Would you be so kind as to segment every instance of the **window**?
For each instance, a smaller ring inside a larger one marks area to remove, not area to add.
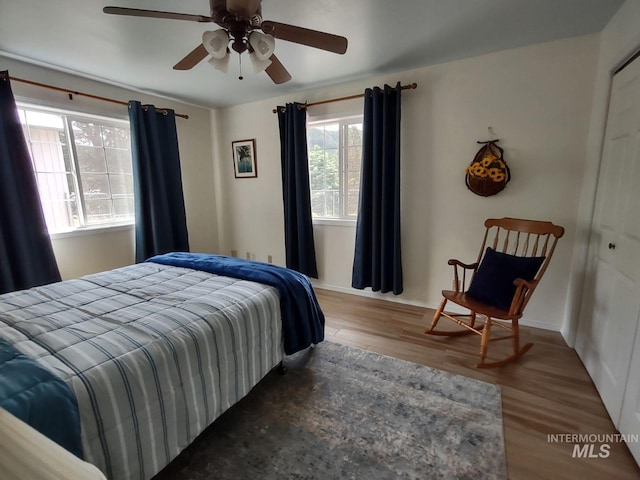
[[[89,227],[112,225],[133,222],[134,218],[133,185],[129,125],[126,121],[90,116],[20,105],[18,111],[30,152],[44,214],[49,232],[53,233]]]
[[[310,185],[312,216],[316,218],[355,220],[357,216],[359,196],[362,135],[362,115],[358,116],[319,121],[309,121],[307,129]]]

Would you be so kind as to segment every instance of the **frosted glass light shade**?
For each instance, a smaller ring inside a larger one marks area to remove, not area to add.
[[[208,63],[218,70],[222,71],[224,73],[228,73],[230,56],[228,52],[223,58],[217,58],[212,56],[208,61]]]
[[[249,53],[249,57],[251,61],[253,68],[256,73],[263,71],[271,65],[272,61],[268,59],[262,60],[258,57],[255,52]]]
[[[229,41],[228,31],[221,29],[214,31],[204,31],[202,38],[202,43],[209,54],[216,59],[221,59],[227,56],[227,49]]]
[[[259,60],[268,60],[274,52],[275,46],[275,40],[273,36],[256,31],[253,31],[249,36],[249,42],[255,54]]]

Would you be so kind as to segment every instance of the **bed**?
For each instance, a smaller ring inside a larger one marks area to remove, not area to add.
[[[0,361],[1,393],[8,383],[14,389],[0,406],[15,411],[36,428],[38,424],[55,431],[43,433],[102,470],[112,480],[149,479],[170,462],[223,412],[238,401],[287,355],[323,340],[325,321],[307,276],[280,267],[213,255],[175,253],[159,256],[140,264],[0,296]],[[14,382],[7,380],[13,374]]]

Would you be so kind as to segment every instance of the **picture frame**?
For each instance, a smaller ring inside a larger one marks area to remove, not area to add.
[[[253,178],[257,177],[257,167],[256,158],[255,139],[249,139],[245,140],[232,141],[232,146],[234,169],[235,178]]]

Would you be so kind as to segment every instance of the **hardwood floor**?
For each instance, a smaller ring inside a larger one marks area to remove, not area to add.
[[[574,434],[598,434],[617,433],[590,378],[575,351],[566,345],[560,333],[529,327],[521,327],[521,343],[534,342],[533,348],[515,363],[501,368],[480,370],[474,367],[478,357],[479,337],[475,335],[453,338],[428,336],[424,331],[433,314],[433,310],[392,302],[318,289],[316,293],[326,318],[326,340],[350,345],[499,385],[502,390],[502,402],[508,477],[512,479],[588,480],[593,479],[640,479],[640,470],[624,443],[610,443],[610,455],[606,458],[572,458],[574,443],[550,443],[547,434],[567,433]],[[499,357],[502,348],[505,357],[509,342],[498,342],[491,345],[488,355]],[[594,455],[599,452],[600,444],[596,444]]]

